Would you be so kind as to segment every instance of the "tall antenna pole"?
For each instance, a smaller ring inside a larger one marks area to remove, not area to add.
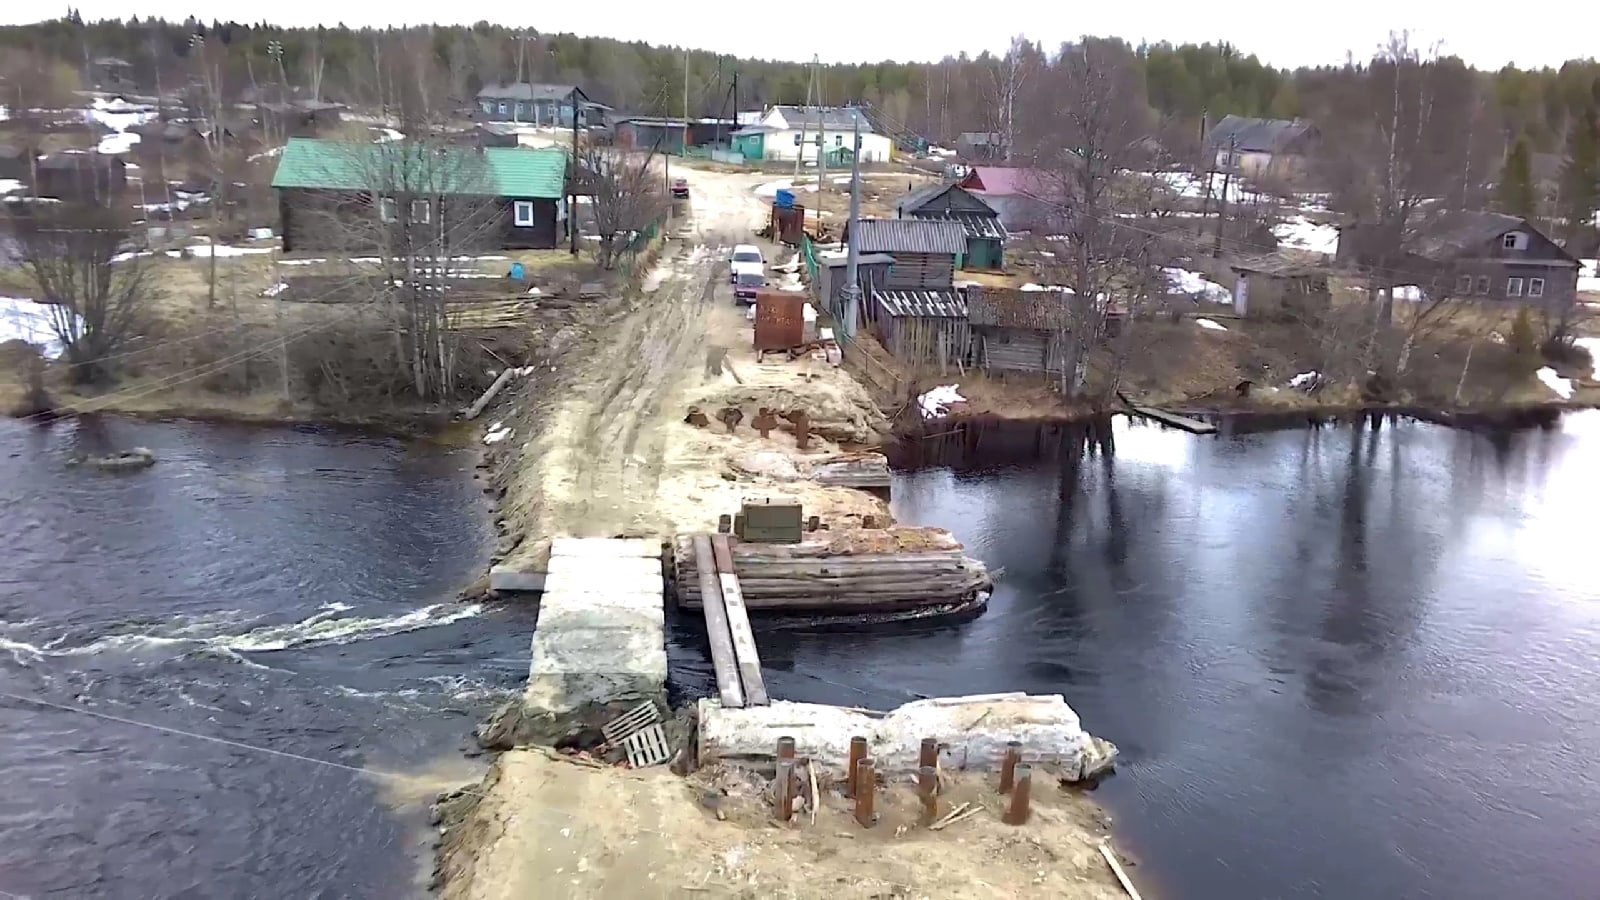
[[[860,120],[853,106],[851,110],[853,126],[852,173],[849,216],[847,227],[847,257],[846,282],[841,292],[844,308],[841,329],[846,342],[853,340],[858,319],[861,294],[859,283],[859,260],[858,239],[860,208]]]
[[[794,175],[794,180],[798,181],[802,171],[804,149],[807,144],[806,114],[812,105],[815,76],[814,69],[808,75],[805,105],[801,111],[800,143],[797,147]]]

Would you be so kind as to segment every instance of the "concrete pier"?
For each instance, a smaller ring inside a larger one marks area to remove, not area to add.
[[[659,543],[641,539],[595,539],[557,538],[552,543],[532,648],[532,662],[523,704],[531,714],[568,712],[588,705],[661,700],[668,672],[664,641],[664,584]]]

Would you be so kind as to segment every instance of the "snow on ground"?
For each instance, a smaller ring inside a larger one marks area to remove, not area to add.
[[[134,145],[140,142],[141,138],[139,134],[128,132],[116,132],[101,139],[97,146],[97,152],[108,155],[123,154],[131,152]]]
[[[1332,225],[1315,223],[1303,216],[1294,216],[1273,227],[1273,233],[1281,243],[1287,247],[1329,255],[1336,253],[1338,242],[1338,229]]]
[[[1563,400],[1570,399],[1573,393],[1573,387],[1570,379],[1560,377],[1553,368],[1547,366],[1541,368],[1535,373],[1536,377]]]
[[[1203,198],[1207,196],[1205,177],[1181,171],[1168,171],[1166,172],[1148,173],[1182,196],[1190,198]],[[1222,173],[1211,173],[1211,185],[1210,196],[1214,201],[1223,197],[1225,183],[1227,190],[1227,202],[1231,204],[1240,202],[1255,203],[1263,199],[1262,195],[1243,187],[1239,178],[1228,178]]]
[[[399,141],[404,139],[404,134],[396,130],[386,126],[372,128],[378,135],[373,139],[378,143]]]
[[[932,419],[947,413],[949,405],[959,402],[963,402],[965,398],[959,394],[957,385],[942,385],[930,390],[918,397],[918,404],[925,419]]]
[[[97,148],[103,154],[127,154],[140,139],[139,135],[130,133],[128,129],[155,118],[159,113],[149,107],[129,103],[119,98],[106,99],[97,96],[84,112],[86,119],[104,126],[114,132],[101,140]]]
[[[1578,292],[1587,292],[1600,293],[1600,260],[1594,259],[1585,259],[1580,261],[1582,265],[1579,275],[1577,286]]]
[[[1219,323],[1209,318],[1199,318],[1195,320],[1197,325],[1206,330],[1221,331],[1225,332],[1229,330]]]
[[[14,179],[0,179],[0,195],[6,194],[22,190],[24,186],[20,180]]]
[[[1172,292],[1196,297],[1218,303],[1232,303],[1233,299],[1231,292],[1223,286],[1207,278],[1202,274],[1176,267],[1168,267],[1161,270],[1167,278]]]
[[[12,340],[20,340],[40,347],[45,358],[56,359],[61,355],[63,348],[52,327],[54,307],[23,298],[0,297],[0,343]]]
[[[754,189],[755,194],[759,197],[769,198],[774,198],[779,190],[792,190],[793,186],[793,179],[779,179],[774,181],[761,184]]]

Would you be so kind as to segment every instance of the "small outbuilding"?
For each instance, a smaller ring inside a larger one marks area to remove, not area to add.
[[[977,366],[986,372],[1060,373],[1063,363],[1059,336],[1066,321],[1065,295],[1058,291],[1025,291],[1016,289],[975,286],[966,289],[974,355]]]
[[[965,234],[965,250],[957,259],[957,267],[964,269],[1002,269],[1004,262],[1004,247],[1007,235],[998,212],[980,197],[954,183],[937,183],[914,191],[899,199],[895,206],[897,217],[959,223]]]

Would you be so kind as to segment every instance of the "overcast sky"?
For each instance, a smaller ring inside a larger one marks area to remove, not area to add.
[[[347,4],[308,0],[281,0],[268,4],[221,0],[204,3],[79,0],[75,4],[86,19],[156,14],[180,20],[200,10],[207,17],[251,21],[265,16],[282,25],[333,24],[341,18],[348,26],[487,20],[507,25],[691,47],[723,53],[779,59],[808,59],[815,53],[826,62],[935,59],[962,51],[1000,50],[1019,32],[1050,47],[1083,34],[1120,36],[1130,41],[1206,42],[1224,40],[1277,66],[1338,64],[1349,51],[1359,59],[1369,58],[1390,30],[1410,29],[1424,45],[1442,41],[1444,49],[1482,68],[1543,66],[1600,54],[1600,0],[1556,0],[1552,3],[1466,5],[1448,0],[1343,0],[1319,3],[1203,3],[1162,0],[1061,3],[1057,0],[984,0],[980,2],[879,2],[742,4],[607,0],[588,2],[485,0],[455,5],[401,0]],[[41,4],[6,2],[0,20],[8,24],[39,18]],[[56,3],[47,14],[59,15]]]

